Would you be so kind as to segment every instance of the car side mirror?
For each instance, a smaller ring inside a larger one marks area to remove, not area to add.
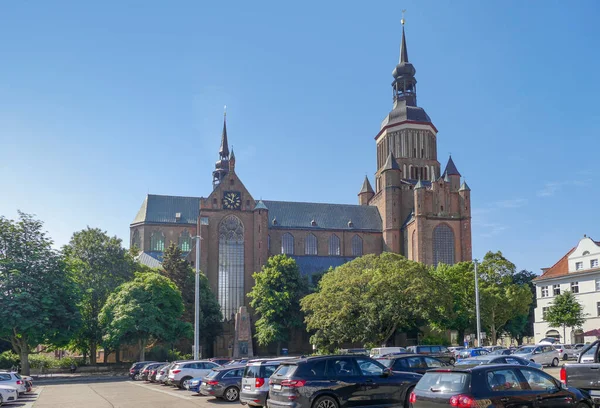
[[[391,368],[385,368],[382,373],[382,377],[388,377],[392,375],[392,371]]]

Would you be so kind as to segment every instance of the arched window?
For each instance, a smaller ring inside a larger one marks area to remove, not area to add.
[[[351,242],[352,248],[352,256],[362,256],[363,254],[363,242],[362,238],[358,235],[354,235]]]
[[[433,230],[433,263],[436,267],[440,262],[448,265],[454,265],[454,235],[452,229],[446,224],[440,224]]]
[[[270,252],[271,248],[271,240],[270,235],[268,235],[267,240],[268,251]]]
[[[133,233],[133,234],[131,242],[131,246],[141,250],[141,241],[139,231],[138,229],[135,229]]]
[[[284,233],[282,237],[281,252],[283,254],[293,255],[294,253],[294,237],[289,233]]]
[[[165,243],[165,238],[164,234],[160,231],[154,231],[151,235],[151,250],[153,251],[157,251],[161,252],[164,251]]]
[[[417,261],[417,243],[416,230],[414,230],[412,234],[411,241],[411,245],[412,249],[411,250],[411,257],[410,259],[414,261]]]
[[[316,236],[311,233],[309,233],[306,238],[305,243],[305,255],[317,255],[317,240]]]
[[[218,299],[225,320],[229,320],[239,309],[244,303],[244,227],[240,219],[233,215],[229,215],[222,220],[219,225],[219,258],[218,281]]]
[[[189,252],[191,249],[191,237],[188,231],[184,230],[180,235],[178,245],[182,252]]]
[[[340,240],[338,236],[334,234],[333,233],[330,237],[329,242],[329,255],[339,256],[340,254]]]

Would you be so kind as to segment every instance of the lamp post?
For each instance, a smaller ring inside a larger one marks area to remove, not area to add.
[[[200,298],[200,259],[201,241],[202,239],[200,235],[194,237],[196,241],[196,249],[195,282],[195,310],[194,333],[194,339],[193,354],[194,360],[199,360],[199,318],[200,312],[199,308]]]
[[[477,347],[481,347],[481,333],[480,310],[479,292],[478,277],[478,267],[477,260],[473,261],[474,265],[475,282],[476,314],[476,320],[477,332],[476,336],[477,340]]]

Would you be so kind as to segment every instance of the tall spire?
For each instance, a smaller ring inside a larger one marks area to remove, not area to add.
[[[221,145],[219,151],[219,155],[221,159],[225,159],[229,157],[229,152],[227,136],[226,119],[226,105],[224,108],[224,117],[223,128],[222,132]]]
[[[404,26],[405,24],[404,14],[406,10],[402,10],[402,14],[403,16],[401,20],[402,28],[402,39],[401,43],[400,60],[400,64],[409,62],[408,59],[407,47],[406,43]]]
[[[404,11],[403,9],[402,28],[402,35],[399,62],[392,73],[394,80],[392,84],[394,97],[394,106],[396,107],[398,103],[402,102],[409,106],[416,106],[416,84],[417,82],[415,76],[416,71],[413,65],[409,62],[404,24],[405,24],[404,15]]]

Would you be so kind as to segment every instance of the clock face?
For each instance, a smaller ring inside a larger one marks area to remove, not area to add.
[[[238,192],[234,192],[228,191],[230,192],[224,192],[223,197],[223,207],[226,209],[234,209],[239,210],[241,207],[241,200],[240,193]]]

